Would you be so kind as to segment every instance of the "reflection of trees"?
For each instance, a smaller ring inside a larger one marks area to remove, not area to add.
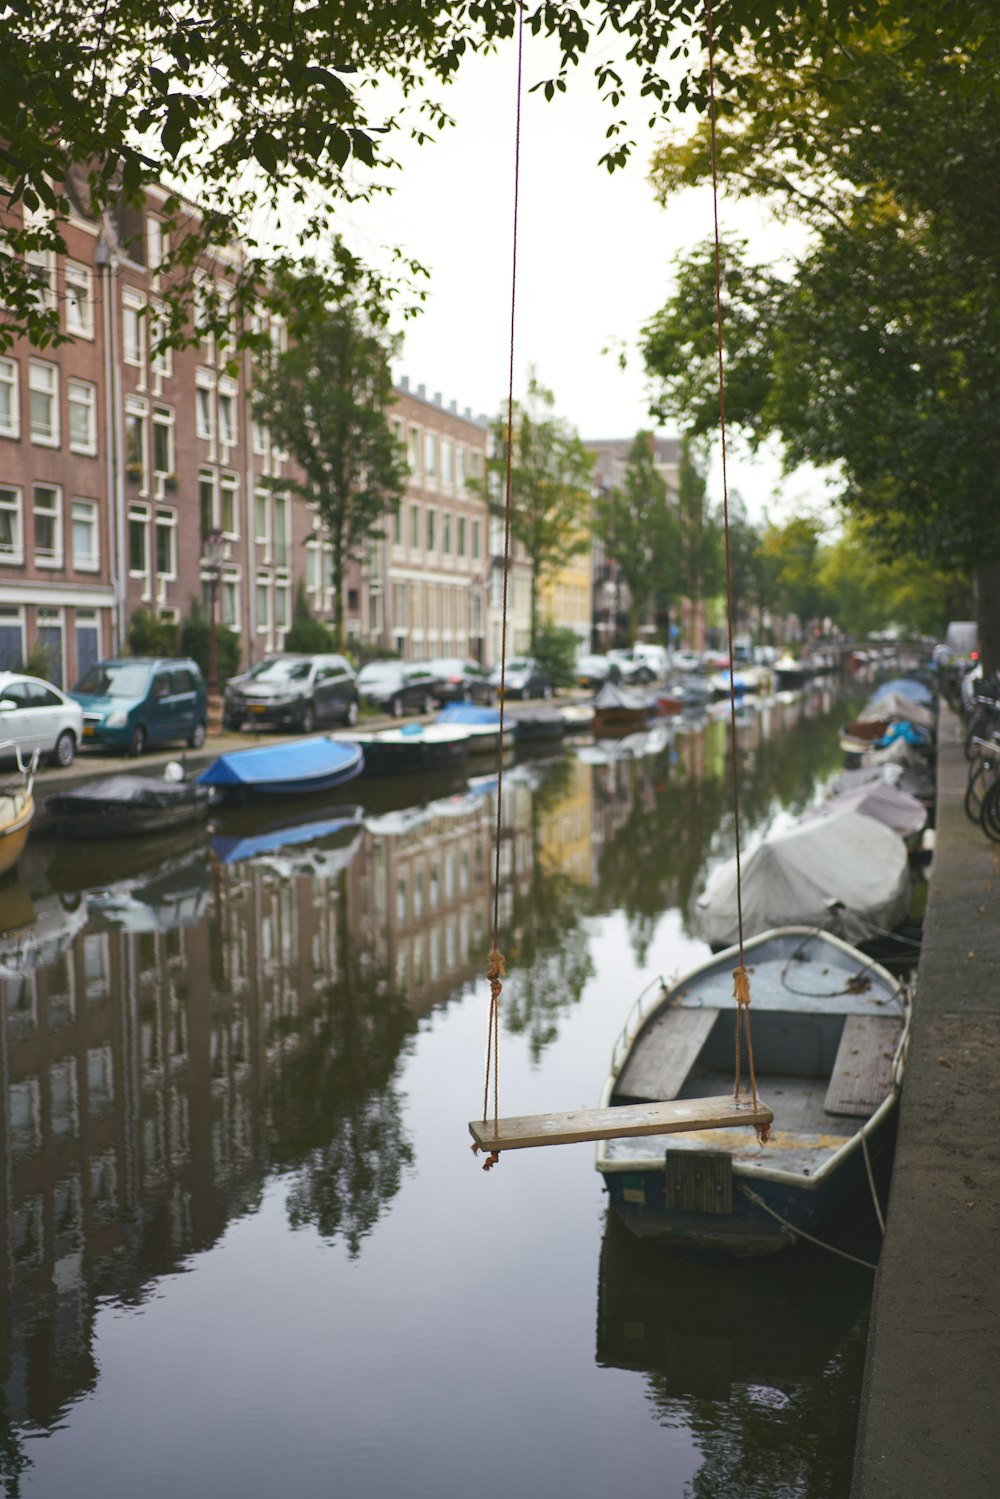
[[[563,1011],[579,1002],[585,983],[595,970],[582,920],[591,895],[562,872],[546,868],[543,850],[545,819],[556,814],[570,784],[571,767],[566,759],[548,766],[531,796],[531,843],[530,878],[524,885],[515,882],[510,924],[511,937],[506,947],[507,975],[500,1009],[510,1033],[527,1035],[531,1059],[537,1063],[546,1047],[558,1036],[557,1020]]]
[[[31,1459],[27,1456],[19,1431],[10,1421],[5,1402],[0,1395],[0,1491],[9,1499],[18,1499],[21,1493],[21,1477],[31,1466]]]
[[[650,1375],[650,1397],[658,1407],[662,1424],[689,1430],[704,1459],[686,1491],[693,1499],[761,1499],[842,1499],[850,1490],[868,1317],[863,1317],[851,1328],[832,1357],[813,1379],[788,1391],[755,1384],[734,1386],[727,1401],[671,1399],[662,1390],[662,1375]]]
[[[298,1173],[287,1201],[293,1227],[311,1223],[327,1238],[343,1237],[352,1258],[399,1189],[404,1168],[413,1164],[414,1153],[403,1127],[401,1101],[393,1086],[397,1061],[416,1025],[405,996],[346,928],[346,919],[341,929],[340,970],[316,1007],[295,1018],[283,1045],[290,1053],[269,1087],[264,1102],[269,1157],[277,1168]]]

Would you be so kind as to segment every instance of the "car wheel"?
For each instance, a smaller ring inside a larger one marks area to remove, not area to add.
[[[423,706],[423,711],[427,716],[434,712],[436,705],[436,701],[433,695],[429,693],[425,695]]]
[[[133,730],[127,746],[127,754],[131,757],[138,757],[144,753],[147,741],[147,734],[145,728],[141,725],[137,725]]]
[[[397,696],[391,700],[390,711],[393,718],[399,718],[403,716],[403,703],[401,697]]]
[[[359,705],[357,700],[351,700],[348,705],[346,717],[346,722],[348,726],[352,727],[356,726],[359,720]]]
[[[198,722],[188,738],[188,743],[189,747],[196,750],[201,748],[205,742],[206,734],[206,725],[202,722]]]
[[[76,744],[75,737],[72,731],[67,730],[60,733],[50,757],[50,763],[55,766],[68,767],[74,760]]]
[[[299,726],[302,733],[309,734],[313,732],[316,723],[315,712],[313,705],[307,702],[303,707],[300,717]]]

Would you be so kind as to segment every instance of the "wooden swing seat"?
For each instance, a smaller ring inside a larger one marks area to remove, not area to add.
[[[470,1120],[469,1129],[477,1145],[489,1152],[636,1136],[643,1136],[739,1126],[769,1125],[773,1119],[772,1111],[759,1102],[756,1110],[749,1100],[738,1102],[728,1096],[628,1105],[506,1118],[495,1121]]]

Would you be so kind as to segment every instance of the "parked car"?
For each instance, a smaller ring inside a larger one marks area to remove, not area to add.
[[[335,654],[280,653],[265,657],[245,673],[230,679],[224,694],[223,727],[230,730],[237,730],[248,720],[255,725],[294,729],[309,735],[318,724],[340,722],[355,726],[359,716],[359,692],[355,672],[345,657]]]
[[[672,664],[674,669],[682,673],[693,673],[703,670],[703,659],[699,652],[687,649],[678,649],[673,651],[672,658]]]
[[[464,658],[433,658],[426,664],[436,680],[434,690],[437,701],[442,704],[455,701],[470,701],[490,705],[494,698],[494,690],[489,678],[477,663]]]
[[[538,661],[528,656],[509,658],[506,663],[505,688],[507,696],[525,699],[536,697],[551,698],[554,686],[549,675]],[[499,691],[501,684],[501,668],[499,664],[490,672],[489,682]]]
[[[656,679],[657,673],[651,664],[633,648],[608,650],[608,660],[617,666],[621,674],[621,680],[631,685],[647,685]]]
[[[195,749],[204,743],[206,728],[206,691],[200,669],[192,659],[142,658],[107,659],[92,666],[69,692],[83,709],[83,742],[98,744],[136,756],[153,745],[182,740]]]
[[[599,654],[586,654],[577,659],[575,670],[575,680],[580,687],[597,691],[607,681],[618,682],[622,679],[619,667],[606,656]]]
[[[83,715],[79,704],[52,684],[20,673],[0,672],[0,756],[5,762],[16,760],[18,750],[25,761],[36,749],[54,765],[70,766],[83,733]]]
[[[429,669],[427,662],[402,662],[391,660],[380,660],[366,664],[359,673],[357,680],[358,689],[363,700],[395,717],[401,717],[405,711],[432,713],[437,705],[435,694],[436,678]]]

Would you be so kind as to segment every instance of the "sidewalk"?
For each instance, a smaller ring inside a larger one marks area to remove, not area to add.
[[[956,717],[942,704],[939,728],[937,832],[885,1240],[875,1288],[851,1499],[993,1499],[1000,1491],[1000,849],[966,818],[962,806],[967,770]]]

